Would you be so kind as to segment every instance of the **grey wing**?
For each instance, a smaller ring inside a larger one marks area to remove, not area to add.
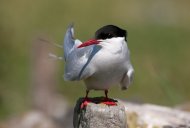
[[[67,30],[65,35],[64,42],[64,52],[65,62],[64,79],[67,80],[79,80],[83,78],[83,76],[91,75],[87,73],[89,72],[84,72],[87,74],[83,74],[84,69],[86,68],[86,64],[88,63],[89,58],[91,55],[93,50],[93,46],[90,46],[82,48],[78,48],[76,47],[82,43],[80,40],[74,40],[74,32],[73,25],[70,25]]]
[[[66,61],[67,58],[69,53],[70,53],[74,46],[75,45],[74,34],[73,24],[72,24],[70,25],[69,25],[65,35],[64,38],[63,49],[64,47],[64,57]]]
[[[89,46],[90,47],[82,48],[73,48],[73,49],[68,56],[65,64],[64,79],[67,80],[73,81],[76,80],[80,80],[91,75],[92,74],[88,72],[90,71],[86,71],[86,68],[88,64],[88,62],[93,50],[93,47]]]
[[[132,82],[134,77],[134,70],[132,66],[131,66],[125,74],[124,74],[122,79],[120,83],[122,90],[126,90]]]

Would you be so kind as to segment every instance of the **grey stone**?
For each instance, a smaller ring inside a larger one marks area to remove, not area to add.
[[[83,102],[83,98],[81,98],[78,100],[74,110],[74,115],[73,122],[74,128],[126,128],[127,126],[126,118],[125,107],[120,103],[112,99],[112,100],[116,102],[117,105],[113,106],[109,106],[101,103],[101,101],[104,99],[101,97],[97,97],[99,98],[92,98],[89,100],[93,102],[88,103],[86,107],[82,108],[81,107],[81,103]]]
[[[185,111],[178,110],[174,108],[168,108],[170,107],[156,105],[150,104],[138,104],[126,102],[123,102],[124,105],[126,110],[127,115],[127,119],[128,127],[135,127],[158,128],[190,128],[190,113]],[[121,100],[120,102],[122,102]]]

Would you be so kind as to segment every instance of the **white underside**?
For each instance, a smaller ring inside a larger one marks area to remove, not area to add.
[[[101,48],[102,47],[100,51],[96,53],[96,54],[86,68],[84,72],[85,73],[90,74],[90,76],[86,77],[84,80],[86,86],[88,90],[94,89],[95,90],[102,90],[109,89],[111,85],[121,84],[121,86],[127,86],[121,88],[127,88],[131,81],[133,79],[128,77],[133,77],[133,68],[130,62],[129,55],[129,51],[127,45],[123,37],[118,37],[116,38],[108,39],[103,41],[99,44]],[[121,83],[125,81],[126,79],[125,83]],[[130,74],[127,72],[131,72]]]

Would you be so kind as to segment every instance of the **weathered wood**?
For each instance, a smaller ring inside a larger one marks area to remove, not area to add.
[[[91,101],[93,102],[88,103],[86,107],[82,108],[81,107],[81,103],[83,102],[83,98],[79,98],[75,107],[74,111],[74,115],[73,122],[74,128],[126,128],[127,126],[126,118],[125,107],[120,103],[118,101],[116,106],[109,106],[101,103],[102,99],[102,97],[98,97],[100,98],[90,98],[90,102]]]

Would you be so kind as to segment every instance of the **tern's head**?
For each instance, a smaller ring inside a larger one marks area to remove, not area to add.
[[[99,29],[95,32],[95,39],[91,39],[85,42],[78,46],[78,48],[82,47],[86,47],[87,46],[101,43],[102,40],[110,39],[118,37],[122,37],[126,39],[124,40],[127,40],[127,31],[120,28],[116,26],[112,25],[108,25],[104,26]]]
[[[95,38],[96,40],[103,39],[101,40],[110,39],[116,37],[124,37],[126,41],[127,34],[126,30],[124,30],[116,26],[112,25],[107,25],[97,30],[95,34]]]

